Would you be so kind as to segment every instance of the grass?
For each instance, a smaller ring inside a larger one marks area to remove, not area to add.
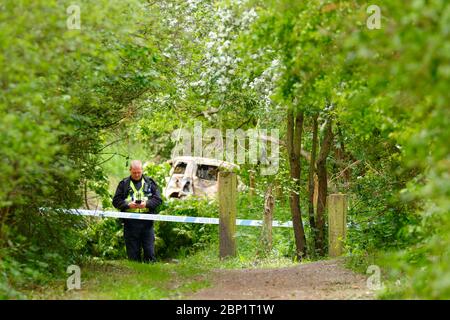
[[[169,262],[159,262],[151,265],[130,262],[125,260],[105,261],[92,259],[87,263],[80,265],[81,271],[81,289],[66,291],[66,278],[54,280],[44,286],[38,286],[26,289],[24,293],[30,299],[81,299],[85,300],[98,299],[149,299],[153,300],[164,299],[182,299],[203,288],[211,286],[211,270],[217,269],[276,268],[298,265],[291,258],[287,258],[293,249],[293,230],[281,228],[273,228],[273,251],[269,254],[260,251],[260,229],[252,227],[237,227],[237,257],[219,260],[218,246],[218,239],[213,237],[210,244],[205,248],[198,251],[194,254],[179,258],[179,263]],[[240,218],[253,219],[257,218],[257,209],[249,210],[249,205],[242,205]]]
[[[160,262],[153,264],[143,264],[124,260],[108,261],[94,260],[81,266],[81,290],[66,290],[66,279],[56,280],[43,287],[27,290],[26,295],[31,299],[71,299],[94,300],[144,300],[175,299],[181,298],[186,294],[194,292],[209,285],[208,281],[203,276],[206,271],[202,266],[196,266],[184,262],[178,264],[174,263]]]
[[[375,292],[375,299],[387,300],[406,299],[411,298],[404,295],[405,287],[407,282],[404,274],[396,272],[393,264],[397,263],[394,257],[389,255],[394,253],[389,251],[384,251],[370,250],[372,251],[350,255],[345,257],[346,267],[355,272],[366,275],[368,277],[372,276],[374,273],[367,268],[370,266],[375,266],[379,267],[381,279],[383,287]]]
[[[250,251],[243,251],[233,258],[218,259],[218,244],[211,244],[210,246],[178,261],[160,262],[153,264],[145,264],[122,260],[115,260],[103,261],[94,259],[80,266],[81,272],[81,290],[66,290],[66,279],[55,280],[43,286],[26,289],[24,293],[28,299],[54,299],[107,300],[134,300],[185,299],[198,290],[211,286],[211,270],[216,269],[270,268],[293,266],[295,264],[291,259],[278,257],[274,255],[264,258],[258,258]]]

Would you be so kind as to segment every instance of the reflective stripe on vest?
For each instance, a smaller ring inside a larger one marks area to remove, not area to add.
[[[127,198],[126,201],[128,202],[132,202],[136,200],[141,200],[145,204],[148,199],[149,198],[144,195],[145,186],[144,188],[145,183],[146,183],[144,178],[142,176],[141,181],[141,186],[139,190],[136,189],[132,180],[130,178],[130,186],[133,192],[134,193],[129,193]],[[148,208],[144,208],[142,209],[127,209],[127,212],[134,212],[139,213],[148,212]]]

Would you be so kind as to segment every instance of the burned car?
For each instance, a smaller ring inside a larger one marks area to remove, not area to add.
[[[167,184],[164,190],[164,195],[167,199],[172,198],[183,198],[190,195],[209,197],[215,197],[218,190],[218,172],[224,169],[229,170],[238,169],[239,167],[232,163],[215,159],[199,157],[181,156],[172,159],[167,162],[172,166],[169,176],[166,180]]]

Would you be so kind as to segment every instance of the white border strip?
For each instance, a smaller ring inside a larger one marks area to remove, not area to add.
[[[57,211],[70,214],[90,216],[134,219],[145,220],[164,221],[188,223],[218,224],[219,224],[219,218],[196,217],[184,216],[176,216],[153,214],[107,211],[103,211],[79,209],[56,209]],[[254,220],[236,219],[236,225],[245,226],[253,226],[258,227],[263,225],[263,220]],[[273,227],[292,227],[292,221],[287,222],[273,221],[272,224]]]

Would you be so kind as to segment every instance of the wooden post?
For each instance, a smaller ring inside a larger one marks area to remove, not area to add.
[[[327,199],[328,209],[328,229],[329,257],[335,257],[340,256],[343,252],[343,246],[346,235],[346,226],[347,206],[348,208],[347,199],[347,195],[343,194],[330,194]]]
[[[232,172],[219,172],[218,183],[219,211],[219,246],[220,258],[224,258],[228,256],[236,256],[236,242],[235,235],[236,231],[237,191],[237,182],[236,173]]]

